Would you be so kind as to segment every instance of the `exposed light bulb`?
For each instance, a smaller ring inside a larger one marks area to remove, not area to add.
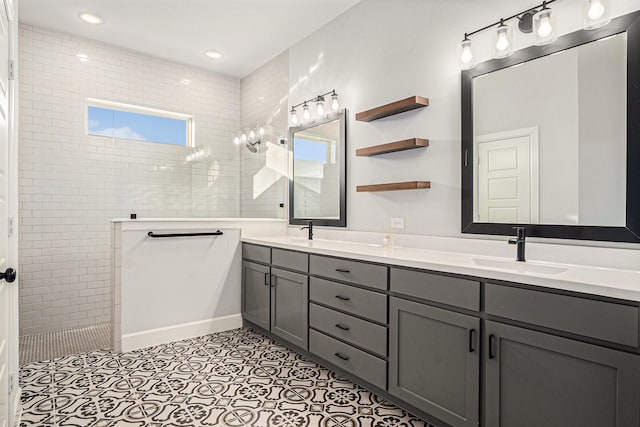
[[[240,143],[240,138],[237,136],[235,136],[233,140],[233,141],[235,145],[239,145]]]
[[[243,143],[247,142],[247,137],[246,133],[242,133],[241,136],[241,140]]]
[[[333,94],[332,96],[332,100],[331,107],[332,111],[337,112],[339,109],[340,108],[338,100],[338,96],[337,94]]]
[[[317,116],[321,117],[324,116],[324,101],[319,99],[316,104],[316,112]]]
[[[471,69],[475,67],[473,48],[472,42],[466,33],[464,38],[458,47],[458,52],[460,59],[460,67],[464,70]]]
[[[471,47],[470,45],[466,45],[462,47],[462,52],[460,58],[461,62],[466,65],[467,64],[471,63],[473,56],[471,51]]]
[[[552,34],[553,28],[551,24],[550,19],[548,15],[540,17],[540,22],[537,33],[541,38],[545,38]]]
[[[264,136],[265,132],[265,131],[264,127],[260,126],[258,130],[258,134],[261,136]]]
[[[589,8],[587,14],[589,18],[590,19],[594,21],[598,20],[599,19],[604,15],[605,9],[604,5],[602,4],[600,0],[590,0],[589,3]]]
[[[498,29],[498,38],[496,44],[496,49],[503,51],[509,47],[509,42],[507,38],[507,33],[506,28],[504,29]]]
[[[311,118],[308,105],[305,103],[303,106],[303,120],[304,122],[308,122]]]
[[[295,126],[298,124],[298,118],[297,113],[295,109],[292,109],[291,112],[291,123],[294,127]]]
[[[249,133],[249,138],[250,140],[254,140],[256,136],[256,134],[254,130],[252,128]]]

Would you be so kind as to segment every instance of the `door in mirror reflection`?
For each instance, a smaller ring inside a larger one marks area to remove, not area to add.
[[[344,206],[344,128],[344,119],[342,115],[308,127],[295,129],[292,133],[292,158],[291,215],[292,223],[303,221],[313,220],[320,225],[342,225]]]
[[[626,211],[627,33],[620,34],[592,42],[473,78],[474,174],[474,222],[502,223],[625,226]]]
[[[477,189],[477,216],[475,221],[480,222],[522,223],[538,223],[538,187],[537,166],[537,157],[538,151],[537,128],[531,128],[486,135],[477,136],[477,150],[476,150],[478,170]]]

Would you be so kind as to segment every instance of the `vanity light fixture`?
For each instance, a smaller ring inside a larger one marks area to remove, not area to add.
[[[276,140],[277,132],[276,128],[267,124],[263,124],[249,128],[243,128],[234,133],[232,140],[234,145],[243,145],[253,153],[256,153],[260,144],[266,139],[266,143]]]
[[[555,21],[555,16],[550,8],[547,7],[547,2],[543,2],[542,9],[533,16],[533,24],[534,44],[539,46],[549,44],[557,40],[557,37]]]
[[[325,101],[324,97],[320,96],[317,98],[316,105],[316,115],[320,117],[324,116],[324,101]]]
[[[331,106],[331,110],[334,112],[339,112],[340,108],[338,100],[338,96],[335,92],[335,90],[334,89],[331,99],[332,99]]]
[[[304,123],[306,123],[310,121],[311,117],[307,103],[306,101],[303,105],[303,109],[302,118]]]
[[[95,25],[103,24],[104,22],[103,18],[95,14],[91,13],[84,12],[79,14],[80,19],[87,23]]]
[[[599,28],[608,24],[611,20],[609,15],[608,0],[585,0],[584,7],[584,28],[588,30]]]
[[[462,69],[465,70],[474,68],[476,64],[474,58],[472,41],[469,39],[467,33],[462,41],[459,46],[460,64]]]
[[[339,113],[340,109],[340,105],[338,99],[338,95],[334,89],[330,91],[309,99],[308,99],[293,106],[290,112],[290,124],[293,128],[301,124],[297,114],[297,108],[302,107],[302,123],[308,123],[313,119],[309,108],[309,103],[315,103],[315,113],[317,118],[324,118],[327,114],[325,107],[325,97],[331,95],[331,113]]]
[[[466,33],[463,40],[458,46],[458,52],[461,69],[467,70],[475,67],[476,63],[471,37],[479,33],[494,28],[493,45],[494,58],[505,58],[513,53],[512,33],[514,29],[508,22],[517,19],[519,31],[525,34],[533,33],[533,44],[539,46],[552,43],[558,39],[555,12],[548,6],[559,0],[547,0],[536,6],[495,22],[472,32]],[[584,7],[584,29],[591,29],[599,28],[607,24],[611,21],[609,14],[608,0],[582,0]]]
[[[503,19],[500,24],[496,29],[494,36],[494,47],[493,51],[494,55],[494,58],[504,58],[509,56],[513,53],[512,36],[513,38],[511,26],[505,24]]]

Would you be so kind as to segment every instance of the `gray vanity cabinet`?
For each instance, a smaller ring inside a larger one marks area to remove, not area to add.
[[[271,332],[276,335],[301,348],[308,349],[308,276],[303,274],[296,273],[275,268],[271,269]]]
[[[477,426],[479,415],[480,368],[479,343],[480,319],[470,316],[398,298],[392,297],[390,301],[389,345],[389,393],[438,418],[452,426]],[[498,424],[487,424],[493,426]]]
[[[640,386],[640,356],[491,321],[487,321],[485,338],[486,376],[485,390],[486,406],[486,426],[514,427],[541,426],[620,427],[637,427],[640,423]]]
[[[259,326],[268,330],[270,326],[270,292],[269,279],[270,270],[269,266],[259,264],[245,260],[243,262],[242,275],[243,279],[242,298],[242,314],[245,319]]]

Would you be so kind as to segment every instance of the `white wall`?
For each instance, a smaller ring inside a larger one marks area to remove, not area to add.
[[[142,217],[239,216],[239,169],[238,152],[229,139],[240,120],[240,81],[236,79],[126,51],[104,44],[26,25],[20,27],[20,212],[20,315],[21,334],[27,334],[106,322],[110,319],[110,257],[109,220],[114,217],[127,217],[131,211]],[[190,149],[152,143],[85,136],[85,96],[192,114],[195,119],[196,143],[210,150],[213,156],[203,161],[188,163],[183,161]],[[89,56],[89,62],[81,63],[76,56],[79,52]],[[182,86],[178,82],[185,78],[192,80],[191,86]]]
[[[333,87],[339,92],[342,105],[349,108],[348,137],[348,225],[352,230],[387,231],[390,216],[405,216],[405,233],[454,236],[460,234],[460,72],[456,47],[464,34],[531,6],[530,0],[496,0],[486,1],[468,0],[365,0],[291,48],[289,53],[290,89],[290,106]],[[424,109],[368,123],[355,122],[354,113],[413,95],[430,97],[430,106]],[[356,158],[354,149],[417,136],[430,139],[429,148],[369,158]],[[380,193],[355,193],[355,185],[410,180],[431,180],[431,190]],[[560,34],[582,28],[582,2],[570,0],[551,5],[557,14]],[[491,58],[491,33],[487,32],[474,37],[478,61]],[[611,3],[613,14],[620,15],[638,9],[638,0],[620,0]],[[531,45],[531,35],[524,35],[514,31],[515,48]]]

